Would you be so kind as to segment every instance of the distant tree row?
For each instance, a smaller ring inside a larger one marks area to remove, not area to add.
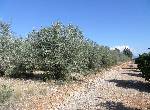
[[[129,48],[126,48],[123,50],[123,54],[129,57],[130,58],[132,58],[133,54]]]
[[[1,75],[13,77],[26,77],[32,75],[34,71],[44,71],[45,76],[44,79],[54,78],[55,79],[65,79],[70,76],[70,73],[79,73],[83,74],[89,71],[96,71],[103,68],[107,68],[111,66],[131,59],[132,53],[129,49],[125,49],[122,53],[119,49],[112,50],[108,47],[99,45],[95,42],[85,37],[84,36],[79,28],[73,25],[68,25],[66,26],[59,22],[56,23],[49,27],[42,28],[38,30],[34,30],[28,34],[28,38],[22,38],[22,39],[17,37],[11,32],[11,28],[10,24],[0,21],[0,71]]]

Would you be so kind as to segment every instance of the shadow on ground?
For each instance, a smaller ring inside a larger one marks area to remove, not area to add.
[[[141,92],[146,92],[150,93],[150,83],[149,82],[145,82],[133,80],[118,80],[115,79],[111,80],[106,80],[110,82],[116,83],[116,86],[125,88],[129,88],[137,90]]]
[[[129,69],[130,70],[137,69],[139,68],[131,67],[133,68],[129,67],[127,68],[121,68],[124,69]]]
[[[141,77],[142,77],[142,74],[140,73],[123,73],[121,74],[126,74],[130,76]]]
[[[105,103],[101,103],[96,106],[100,106],[106,108],[104,109],[113,110],[139,110],[141,109],[127,107],[122,104],[124,103],[111,101],[106,101]]]
[[[27,81],[27,80],[38,81],[43,82],[44,80],[43,81],[44,75],[40,74],[35,75],[33,74],[32,74],[27,76],[23,76],[19,77],[21,76],[17,77],[12,77],[4,76],[0,76],[0,78],[11,79],[17,79]]]

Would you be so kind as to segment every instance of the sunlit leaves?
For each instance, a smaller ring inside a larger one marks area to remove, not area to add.
[[[28,38],[20,39],[21,38],[16,38],[11,34],[10,30],[9,25],[1,23],[0,33],[0,67],[1,71],[5,72],[5,74],[12,75],[16,77],[21,77],[19,76],[24,75],[27,73],[32,73],[32,71],[35,71],[40,70],[45,71],[46,75],[44,76],[48,77],[51,76],[56,79],[64,79],[69,76],[70,73],[78,72],[79,73],[84,73],[82,72],[93,70],[91,71],[96,71],[99,69],[108,67],[116,64],[121,61],[125,61],[129,58],[126,56],[121,52],[117,50],[110,50],[109,47],[105,46],[101,46],[91,40],[88,39],[84,37],[81,30],[77,27],[72,25],[68,25],[66,26],[59,22],[55,22],[52,26],[39,29],[40,30],[34,30],[30,33],[28,34]]]

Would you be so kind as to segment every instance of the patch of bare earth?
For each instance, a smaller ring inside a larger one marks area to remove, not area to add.
[[[112,68],[107,71],[102,71],[102,72],[95,75],[89,75],[86,77],[79,78],[81,79],[76,82],[68,83],[61,85],[56,84],[51,82],[52,83],[47,83],[38,81],[26,80],[21,80],[0,78],[0,84],[2,84],[11,85],[14,90],[14,97],[17,98],[14,104],[10,105],[9,109],[20,110],[76,110],[139,110],[146,110],[150,109],[150,84],[143,79],[140,75],[136,68],[136,65],[131,62],[129,62]]]

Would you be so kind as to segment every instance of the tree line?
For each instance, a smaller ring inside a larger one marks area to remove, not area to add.
[[[109,67],[117,64],[120,62],[124,62],[132,58],[132,52],[127,48],[122,52],[117,49],[112,50],[107,46],[100,45],[84,36],[81,30],[77,26],[71,25],[64,25],[60,22],[57,22],[50,26],[42,28],[38,30],[32,30],[28,35],[28,37],[19,38],[18,36],[14,35],[11,29],[11,25],[6,22],[0,21],[0,74],[5,76],[14,77],[26,77],[31,76],[36,71],[44,71],[44,79],[50,79],[48,78],[59,79],[65,79],[69,77],[71,73],[77,73],[84,74],[90,71],[97,71],[100,69]]]

